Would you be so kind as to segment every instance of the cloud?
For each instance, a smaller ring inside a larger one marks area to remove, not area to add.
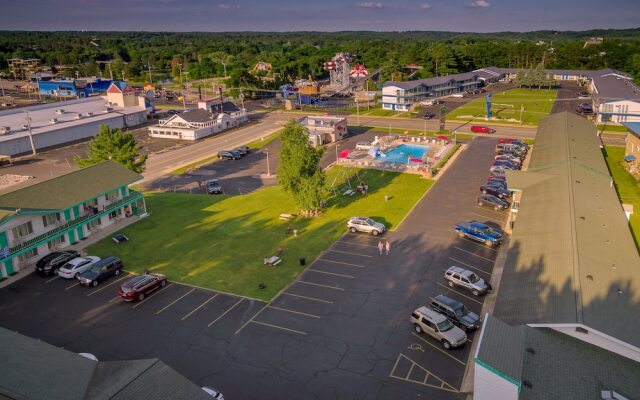
[[[427,3],[423,3],[419,5],[419,8],[422,9],[430,9],[432,7],[431,4]]]
[[[230,4],[218,4],[217,7],[219,9],[227,11],[233,10],[237,10],[241,8],[241,6],[240,5]]]
[[[491,4],[486,0],[476,0],[469,2],[464,6],[471,8],[487,8],[491,6]]]
[[[377,9],[381,9],[384,7],[382,3],[381,2],[377,2],[367,1],[366,2],[362,2],[355,4],[359,7],[364,8]]]

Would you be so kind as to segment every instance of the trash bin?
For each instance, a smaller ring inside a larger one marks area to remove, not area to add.
[[[299,260],[300,266],[302,266],[306,265],[306,261],[305,257],[300,257]]]

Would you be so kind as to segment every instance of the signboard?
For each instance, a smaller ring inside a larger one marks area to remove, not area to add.
[[[440,112],[439,119],[440,127],[440,131],[442,131],[445,129],[446,115],[446,109],[445,104],[441,104],[439,108],[439,114]]]

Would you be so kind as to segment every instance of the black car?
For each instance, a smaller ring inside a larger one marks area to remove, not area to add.
[[[504,189],[508,189],[508,187],[506,181],[507,180],[494,179],[496,180],[492,179],[491,178],[500,178],[498,177],[491,177],[487,180],[486,185],[489,186],[496,186],[500,187]]]
[[[41,258],[36,264],[36,271],[40,274],[47,276],[57,274],[58,269],[67,262],[75,258],[80,257],[80,253],[74,250],[68,250],[70,251],[54,252],[50,253]]]
[[[435,113],[433,112],[425,112],[423,118],[429,120],[427,119],[431,119],[435,117]]]
[[[468,310],[464,304],[445,295],[439,295],[431,300],[429,307],[438,313],[443,315],[453,323],[458,326],[466,332],[480,328],[481,319],[478,315]]]
[[[503,210],[508,208],[510,204],[504,200],[492,195],[488,194],[484,194],[479,196],[477,200],[479,206],[486,206],[494,208],[494,210],[498,211]]]
[[[580,114],[585,115],[593,114],[593,108],[589,106],[580,106],[576,109],[576,113]]]
[[[499,184],[493,185],[482,185],[479,190],[484,194],[489,194],[497,197],[501,199],[507,198],[512,196],[512,192],[508,190]]]
[[[212,179],[207,182],[207,193],[210,194],[222,194],[225,192],[224,191],[221,185],[218,181],[217,179]]]
[[[120,274],[123,268],[123,264],[121,260],[114,256],[109,256],[95,263],[87,270],[79,275],[78,279],[81,284],[94,287],[98,286],[99,282],[112,276],[116,276]]]
[[[507,160],[495,160],[493,164],[491,165],[496,166],[500,166],[506,169],[512,170],[516,170],[520,169],[520,165],[518,165]]]
[[[248,151],[243,148],[245,147],[239,147],[231,150],[231,152],[239,153],[242,156],[246,156],[244,155],[248,154]]]
[[[231,149],[233,150],[229,150],[229,152],[235,155],[239,158],[241,158],[244,154],[241,152],[235,149]]]
[[[217,155],[219,159],[236,160],[240,158],[240,156],[239,154],[228,151],[219,151]]]

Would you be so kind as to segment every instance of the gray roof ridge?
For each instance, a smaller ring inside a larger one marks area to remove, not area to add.
[[[151,358],[153,359],[147,359],[147,361],[152,361],[147,367],[142,370],[136,375],[134,379],[131,379],[111,396],[111,398],[117,398],[118,394],[125,390],[125,389],[148,371],[160,362],[162,362],[160,360],[156,358]],[[94,369],[94,373],[95,375],[95,371]]]

